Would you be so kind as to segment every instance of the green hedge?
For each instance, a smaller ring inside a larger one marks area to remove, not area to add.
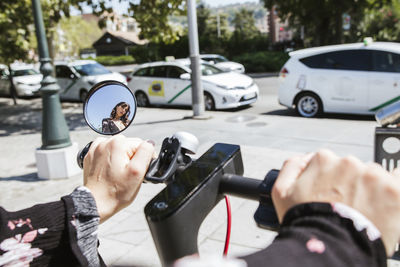
[[[287,53],[275,51],[258,51],[260,52],[245,53],[231,57],[230,60],[241,63],[245,66],[247,73],[268,72],[278,72],[289,57]],[[165,60],[159,55],[160,51],[157,46],[153,47],[145,46],[138,48],[133,52],[135,52],[142,55],[133,57],[132,55],[126,56],[98,56],[95,60],[101,64],[108,66],[115,65],[123,65],[137,63],[141,63],[159,60]]]
[[[235,56],[230,60],[240,63],[244,65],[247,73],[268,72],[278,72],[284,64],[289,58],[288,54],[284,52],[270,51],[259,51],[261,52],[247,53]]]
[[[99,56],[94,59],[95,60],[101,64],[104,65],[108,66],[115,65],[124,65],[131,64],[135,63],[133,56],[129,55],[128,56],[124,55],[125,56]]]

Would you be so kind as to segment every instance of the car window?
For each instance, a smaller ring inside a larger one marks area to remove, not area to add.
[[[159,77],[166,78],[167,76],[166,66],[157,66],[149,68],[149,76],[154,77]]]
[[[98,63],[88,63],[90,64],[76,65],[72,67],[80,74],[84,76],[99,75],[112,73],[102,65]]]
[[[22,69],[20,70],[12,70],[12,74],[13,76],[17,76],[34,75],[39,74],[39,72],[34,69]]]
[[[137,76],[149,76],[149,68],[143,68],[138,70],[132,75]]]
[[[59,78],[71,78],[72,72],[69,68],[70,67],[64,66],[62,66],[60,65],[55,67],[56,73],[56,77]]]
[[[214,61],[215,62],[217,63],[226,62],[229,60],[227,59],[226,58],[222,56],[219,56],[215,58]]]
[[[9,75],[8,69],[0,69],[0,78],[4,79],[7,78],[8,78],[8,73]]]
[[[202,75],[206,76],[211,75],[220,74],[218,73],[223,73],[223,71],[211,65],[205,64],[201,64],[201,71]]]
[[[186,71],[179,67],[175,66],[168,66],[167,69],[167,77],[170,78],[180,78],[180,74],[181,75],[185,73],[187,73]]]
[[[337,51],[326,53],[321,54],[300,59],[302,63],[311,68],[331,69],[344,70],[349,70],[366,71],[371,70],[371,51],[367,50],[346,50],[342,51]]]
[[[373,71],[384,72],[400,72],[400,55],[394,53],[382,51],[374,51],[372,52],[373,64]]]
[[[217,56],[215,57],[201,57],[201,59],[205,61],[210,62],[212,61],[214,63],[226,62],[229,60],[222,56]]]

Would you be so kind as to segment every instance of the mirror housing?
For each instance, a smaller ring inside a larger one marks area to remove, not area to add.
[[[184,73],[180,75],[180,79],[185,80],[190,80],[191,79],[191,75],[188,73]]]
[[[117,81],[110,80],[106,81],[103,81],[94,85],[89,92],[83,106],[83,112],[86,122],[91,129],[98,133],[105,135],[115,135],[125,130],[132,122],[135,116],[137,109],[137,105],[136,98],[128,87],[124,84]]]

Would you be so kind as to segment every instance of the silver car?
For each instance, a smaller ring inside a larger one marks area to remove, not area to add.
[[[27,65],[11,65],[11,71],[12,73],[14,86],[18,97],[31,96],[35,96],[39,94],[39,90],[41,86],[41,81],[43,77],[41,73],[31,65]],[[9,71],[7,65],[0,65],[0,95],[10,95],[10,88]]]
[[[240,73],[245,73],[245,69],[243,65],[239,63],[231,61],[228,60],[228,59],[221,55],[215,54],[204,54],[200,55],[201,60],[205,61],[210,64],[214,65],[220,69],[221,69],[225,71],[232,71]]]

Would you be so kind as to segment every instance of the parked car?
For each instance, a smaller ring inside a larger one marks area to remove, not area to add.
[[[191,72],[189,59],[174,60],[176,61],[147,63],[138,66],[128,78],[128,85],[135,95],[139,106],[146,106],[151,104],[166,105],[192,105],[191,86],[190,74]],[[201,63],[202,83],[204,90],[204,98],[206,110],[235,108],[240,106],[249,105],[257,101],[259,93],[258,86],[254,83],[253,79],[245,75],[233,72],[225,72],[214,66],[206,63]]]
[[[60,95],[61,100],[74,100],[85,101],[88,93],[92,86],[99,82],[106,80],[115,80],[127,84],[126,77],[121,74],[108,70],[102,65],[93,60],[77,60],[72,62],[57,62],[55,65],[55,71],[58,84],[61,88]]]
[[[18,97],[35,96],[39,94],[39,90],[41,86],[40,83],[43,77],[41,73],[32,65],[28,64],[12,64],[11,67],[11,74],[12,72],[14,86]],[[10,95],[10,86],[9,71],[7,66],[0,64],[0,95]]]
[[[280,72],[279,103],[290,108],[295,107],[300,115],[304,117],[314,117],[324,112],[359,114],[372,114],[379,109],[388,104],[399,99],[400,93],[400,44],[389,42],[372,42],[366,41],[362,43],[336,45],[304,49],[289,53],[290,57],[283,67]]]
[[[225,71],[234,71],[240,73],[244,73],[245,69],[243,65],[239,63],[231,61],[228,60],[228,59],[221,55],[215,54],[203,54],[199,57],[203,60],[209,63],[214,65],[219,68]]]

